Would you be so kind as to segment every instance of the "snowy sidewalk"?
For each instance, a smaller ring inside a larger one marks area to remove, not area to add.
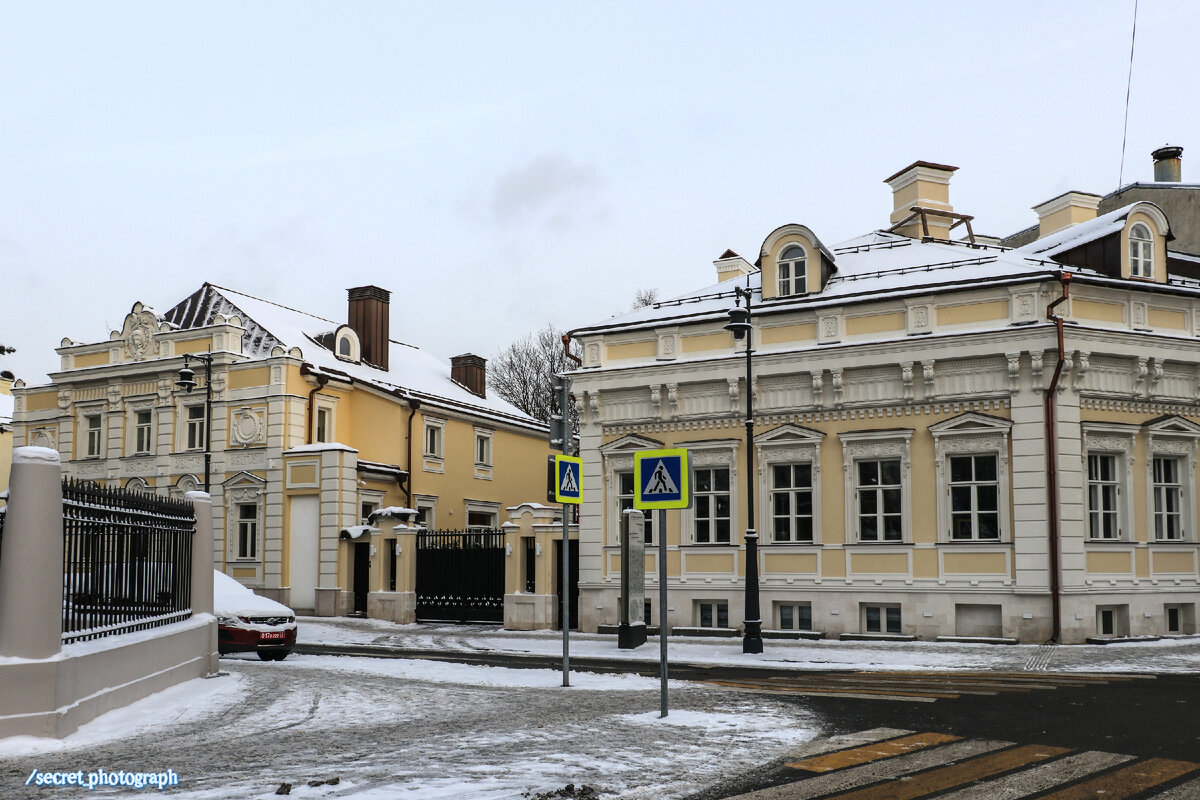
[[[963,670],[1006,672],[1033,671],[1107,673],[1115,672],[1200,673],[1200,635],[1150,641],[1120,641],[1105,645],[1005,645],[935,642],[847,642],[831,640],[767,640],[762,655],[744,655],[739,638],[676,637],[668,639],[670,662],[713,666],[808,670],[881,670],[914,671]],[[377,620],[350,618],[304,617],[299,619],[299,644],[361,645],[442,653],[561,656],[562,636],[560,631],[507,631],[495,626],[423,624],[400,625]],[[659,649],[657,636],[635,650],[618,650],[616,636],[571,632],[570,651],[572,658],[601,659],[617,664],[657,664]]]

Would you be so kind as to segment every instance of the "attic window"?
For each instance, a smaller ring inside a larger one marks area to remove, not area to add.
[[[1130,228],[1128,237],[1129,245],[1129,273],[1131,277],[1146,278],[1153,278],[1153,239],[1147,226],[1141,223],[1137,223]]]
[[[358,337],[353,329],[348,326],[342,325],[334,334],[334,353],[337,358],[344,361],[359,362],[361,357],[361,346]]]
[[[794,245],[786,248],[781,254],[778,261],[778,296],[782,297],[797,294],[803,294],[806,290],[806,261],[805,252],[802,247]]]

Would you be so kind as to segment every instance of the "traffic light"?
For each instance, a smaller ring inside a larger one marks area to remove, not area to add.
[[[571,379],[564,376],[554,375],[551,377],[552,403],[552,411],[549,421],[549,439],[551,447],[559,450],[565,454],[570,454],[572,447],[574,434],[570,411],[570,399]]]

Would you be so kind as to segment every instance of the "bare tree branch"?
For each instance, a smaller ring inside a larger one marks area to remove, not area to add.
[[[539,421],[546,422],[557,409],[550,386],[551,376],[573,370],[577,365],[566,357],[561,340],[562,333],[551,324],[540,330],[527,334],[500,351],[489,363],[488,385],[501,397]],[[571,352],[578,357],[582,354],[578,342],[571,342]],[[578,430],[577,415],[573,413],[573,417]]]
[[[633,302],[632,309],[637,310],[641,308],[650,306],[657,302],[658,296],[658,289],[654,288],[638,289]]]

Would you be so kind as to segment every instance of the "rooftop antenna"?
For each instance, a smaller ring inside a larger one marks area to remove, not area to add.
[[[1130,62],[1127,83],[1127,92],[1125,102],[1125,110],[1123,135],[1121,155],[1119,177],[1117,188],[1119,190],[1123,184],[1123,171],[1126,149],[1128,122],[1132,73],[1134,56],[1134,48],[1136,40],[1136,20],[1137,16],[1138,0],[1135,0],[1131,41]]]

